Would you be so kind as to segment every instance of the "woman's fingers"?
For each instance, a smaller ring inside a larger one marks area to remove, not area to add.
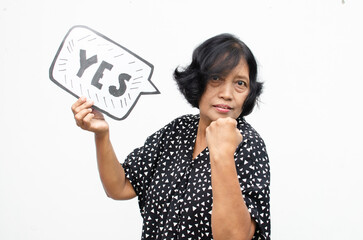
[[[228,153],[233,154],[235,151],[238,145],[242,140],[242,136],[237,128],[237,124],[236,120],[228,117],[226,118],[220,118],[213,122],[207,127],[206,132],[207,144],[210,152],[218,153]]]
[[[92,109],[91,108],[87,108],[82,110],[76,114],[75,115],[74,117],[76,121],[77,126],[81,127],[82,129],[84,126],[84,122],[87,115],[91,113],[92,111]],[[86,119],[87,121],[88,119],[88,118]]]
[[[89,115],[92,111],[93,101],[91,100],[87,100],[87,98],[85,97],[80,97],[72,106],[71,108],[75,118],[77,126],[81,127],[83,129],[88,129],[90,126],[90,122],[94,116],[94,114],[90,115]]]
[[[86,100],[86,98],[84,97],[80,97],[71,107],[72,111],[74,115],[77,114],[78,111],[77,111],[80,105],[81,106]]]
[[[78,114],[81,111],[88,108],[92,107],[94,102],[91,100],[87,100],[87,98],[85,97],[81,97],[73,104],[71,108],[74,115]]]
[[[94,114],[92,113],[88,113],[83,119],[83,125],[84,129],[88,129],[89,130],[91,126],[91,122],[94,117]]]
[[[105,132],[109,130],[108,125],[103,116],[100,112],[94,109],[92,109],[92,107],[94,103],[92,100],[87,100],[87,98],[85,97],[81,97],[73,104],[71,108],[77,125],[78,126],[83,129],[86,130],[96,133]]]

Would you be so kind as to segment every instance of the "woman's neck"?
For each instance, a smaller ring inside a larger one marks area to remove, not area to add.
[[[207,147],[206,134],[206,129],[209,125],[210,124],[206,125],[206,123],[200,119],[199,121],[197,133],[195,144],[193,152],[193,159],[194,159]]]

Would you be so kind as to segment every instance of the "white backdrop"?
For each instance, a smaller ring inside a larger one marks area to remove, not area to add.
[[[92,134],[81,130],[75,126],[70,107],[76,99],[50,81],[48,75],[49,68],[61,41],[71,27],[79,24],[88,26],[135,52],[154,65],[153,82],[162,94],[142,96],[128,118],[122,121],[109,120],[112,140],[120,161],[134,148],[142,144],[146,137],[180,115],[198,112],[189,106],[179,93],[172,78],[173,68],[189,63],[194,48],[204,40],[222,32],[230,32],[240,37],[253,51],[259,63],[260,80],[266,83],[260,106],[247,119],[259,132],[267,144],[271,165],[272,239],[363,239],[361,228],[363,211],[362,162],[362,124],[363,82],[362,65],[363,47],[362,22],[363,2],[359,0],[303,0],[297,1],[283,0],[195,1],[191,0],[121,1],[92,1],[0,0],[0,114],[0,239],[140,239],[142,223],[136,199],[129,201],[115,201],[107,198],[98,177]]]

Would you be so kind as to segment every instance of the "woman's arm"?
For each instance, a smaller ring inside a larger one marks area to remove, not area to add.
[[[85,97],[81,97],[72,105],[72,109],[77,125],[82,129],[94,132],[95,136],[95,142],[96,146],[98,167],[101,180],[107,195],[111,198],[120,200],[134,198],[136,194],[131,184],[125,176],[124,170],[118,160],[112,146],[109,136],[109,127],[102,114],[99,112],[91,108],[94,102],[88,101]]]
[[[252,239],[256,228],[256,224],[251,217],[243,198],[240,187],[237,175],[234,158],[234,153],[238,145],[242,140],[242,136],[236,127],[236,121],[231,118],[221,118],[216,121],[212,122],[206,131],[207,143],[210,152],[211,174],[213,199],[212,218],[212,232],[215,240],[224,239],[222,240],[233,239]]]

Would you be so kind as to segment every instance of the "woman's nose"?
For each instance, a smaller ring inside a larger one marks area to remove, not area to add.
[[[230,83],[226,81],[220,86],[219,93],[219,97],[220,97],[226,100],[230,100],[232,98],[233,92],[233,85]]]

